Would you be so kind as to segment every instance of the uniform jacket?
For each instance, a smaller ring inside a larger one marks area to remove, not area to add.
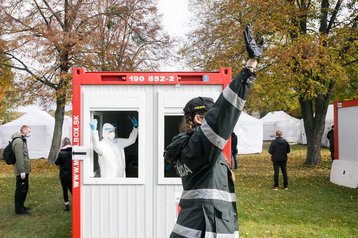
[[[126,163],[125,162],[125,157],[124,148],[125,148],[135,143],[138,133],[138,129],[134,127],[128,138],[116,138],[112,140],[105,138],[99,141],[98,131],[91,131],[91,140],[93,145],[93,149],[97,152],[99,156],[99,160],[98,160],[101,172],[101,177],[111,178],[122,177],[126,177],[125,170]]]
[[[60,171],[59,176],[61,180],[71,180],[72,178],[72,147],[71,145],[67,145],[62,148],[61,149],[55,162],[55,164],[59,166],[60,167]]]
[[[180,202],[181,210],[178,218],[171,235],[172,238],[186,237],[190,238],[213,237],[239,237],[237,212],[236,205],[236,197],[234,189],[234,184],[231,178],[231,172],[222,151],[234,128],[237,122],[246,100],[250,88],[255,79],[254,75],[248,69],[243,69],[231,82],[222,93],[212,108],[206,114],[202,125],[195,130],[185,135],[181,134],[175,137],[173,143],[167,147],[164,156],[166,160],[175,163],[176,169],[182,180],[183,190]]]
[[[16,158],[16,162],[14,165],[14,170],[15,176],[19,176],[22,173],[30,174],[31,168],[28,151],[26,138],[23,136],[18,132],[16,132],[10,137],[13,139],[15,138],[17,139],[15,139],[12,144],[12,148],[14,152]],[[21,138],[17,138],[15,137],[19,137]]]
[[[290,151],[290,147],[288,143],[285,139],[281,137],[277,137],[276,139],[272,141],[269,148],[269,152],[272,156],[272,161],[276,162],[287,161],[287,155]]]

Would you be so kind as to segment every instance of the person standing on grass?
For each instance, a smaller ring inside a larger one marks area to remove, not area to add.
[[[29,176],[31,168],[28,149],[27,144],[27,138],[29,138],[31,134],[31,127],[27,125],[23,125],[19,132],[14,133],[11,137],[13,141],[12,148],[16,158],[16,162],[14,165],[14,171],[16,178],[16,187],[14,199],[15,207],[15,213],[19,215],[27,215],[31,214],[30,208],[24,206],[25,201],[28,193],[29,187]]]
[[[287,171],[286,169],[288,156],[287,155],[290,151],[290,147],[287,141],[283,138],[282,137],[282,131],[277,129],[276,134],[276,139],[272,141],[269,148],[269,152],[272,156],[272,160],[274,169],[274,183],[273,190],[278,190],[279,188],[279,170],[281,167],[281,171],[283,176],[284,187],[284,191],[288,189],[288,180]]]
[[[172,143],[165,148],[164,158],[167,162],[175,164],[177,174],[181,177],[183,189],[180,201],[181,209],[176,223],[169,238],[192,238],[215,237],[238,238],[239,234],[234,183],[234,176],[222,151],[228,141],[242,111],[250,90],[256,78],[254,70],[262,54],[264,41],[263,37],[257,45],[250,24],[244,30],[246,46],[249,57],[245,67],[234,78],[221,94],[215,103],[212,98],[202,97],[197,97],[190,100],[183,109],[184,117],[185,132],[174,137]]]
[[[333,124],[330,130],[329,130],[327,134],[327,138],[329,141],[329,148],[331,156],[332,162],[334,159],[334,126]]]
[[[64,211],[70,211],[69,200],[68,196],[68,192],[69,190],[72,195],[72,148],[70,139],[66,137],[66,138],[63,139],[62,147],[55,162],[55,164],[59,166],[60,170],[59,175],[62,187],[63,192],[64,204],[65,206]]]
[[[238,151],[237,147],[238,139],[236,134],[234,133],[236,132],[232,132],[231,139],[231,151],[232,159],[234,163],[234,169],[237,169],[238,167],[238,162],[237,157]]]

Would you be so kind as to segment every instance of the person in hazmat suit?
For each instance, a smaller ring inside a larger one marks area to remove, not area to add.
[[[115,138],[115,132],[116,128],[112,124],[108,123],[103,124],[102,133],[102,139],[100,142],[97,127],[97,123],[98,123],[96,119],[91,120],[90,124],[91,132],[91,140],[93,147],[94,151],[98,153],[98,161],[100,169],[100,173],[102,178],[119,178],[126,177],[125,169],[126,165],[124,149],[125,148],[135,143],[138,133],[138,122],[136,118],[132,117],[130,119],[133,125],[133,129],[130,134],[128,138]]]
[[[164,159],[168,162],[173,163],[182,181],[183,190],[179,204],[181,208],[178,218],[170,236],[172,238],[199,238],[216,237],[239,238],[238,222],[234,184],[234,176],[222,151],[228,141],[242,111],[250,89],[256,78],[254,69],[262,55],[264,41],[263,37],[257,45],[252,32],[252,28],[249,24],[244,31],[246,46],[249,56],[246,66],[233,79],[223,92],[215,103],[211,98],[203,97],[197,97],[190,100],[184,107],[184,123],[186,127],[186,131],[174,137],[172,143],[164,150]]]

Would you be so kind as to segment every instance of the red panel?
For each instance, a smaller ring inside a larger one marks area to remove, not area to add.
[[[222,85],[226,86],[231,80],[231,68],[220,68],[219,72],[87,72],[82,68],[73,68],[73,75],[77,76],[79,80],[79,84],[84,85],[132,85],[130,84],[139,85],[168,85],[185,84],[189,85],[193,84],[198,85]]]
[[[81,238],[81,171],[81,165],[80,161],[73,161],[72,169],[73,173],[73,179],[72,198],[73,202],[72,203],[72,238]],[[80,136],[80,121],[81,112],[80,114],[81,106],[81,85],[79,84],[80,80],[78,76],[81,70],[80,69],[72,71],[73,83],[73,91],[72,106],[73,104],[72,113],[72,139],[73,145],[79,146],[81,145]]]

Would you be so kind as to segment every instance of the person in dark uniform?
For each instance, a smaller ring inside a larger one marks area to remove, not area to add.
[[[236,136],[235,132],[232,132],[231,139],[231,151],[232,159],[234,163],[234,169],[237,169],[238,167],[237,153],[238,153],[237,145],[238,141],[237,134]]]
[[[334,159],[334,126],[333,124],[330,130],[329,130],[327,134],[327,138],[329,141],[329,148],[331,155],[332,162]]]
[[[228,237],[239,238],[237,210],[236,205],[236,197],[234,187],[234,177],[222,152],[235,126],[242,111],[250,89],[255,79],[254,69],[262,55],[264,41],[262,37],[260,43],[256,44],[250,24],[244,30],[246,46],[249,58],[244,69],[234,77],[230,84],[225,89],[215,103],[212,98],[202,97],[197,97],[190,100],[183,109],[184,113],[185,132],[174,137],[172,143],[167,146],[164,153],[165,160],[175,165],[176,171],[182,179],[183,190],[179,204],[181,208],[177,221],[170,236],[172,238],[180,238]]]
[[[66,137],[66,138],[63,139],[62,147],[55,162],[55,164],[59,166],[60,170],[59,175],[62,187],[63,192],[64,204],[65,206],[64,211],[70,211],[69,200],[68,195],[68,191],[72,192],[72,148],[70,139]]]
[[[272,156],[272,160],[274,169],[274,183],[273,190],[278,190],[279,186],[279,170],[281,167],[282,176],[283,174],[284,186],[284,190],[288,190],[288,179],[286,167],[287,167],[287,159],[288,159],[287,155],[290,151],[290,147],[287,141],[283,138],[282,139],[282,134],[281,130],[277,130],[276,133],[276,139],[272,141],[269,148],[269,152]]]

